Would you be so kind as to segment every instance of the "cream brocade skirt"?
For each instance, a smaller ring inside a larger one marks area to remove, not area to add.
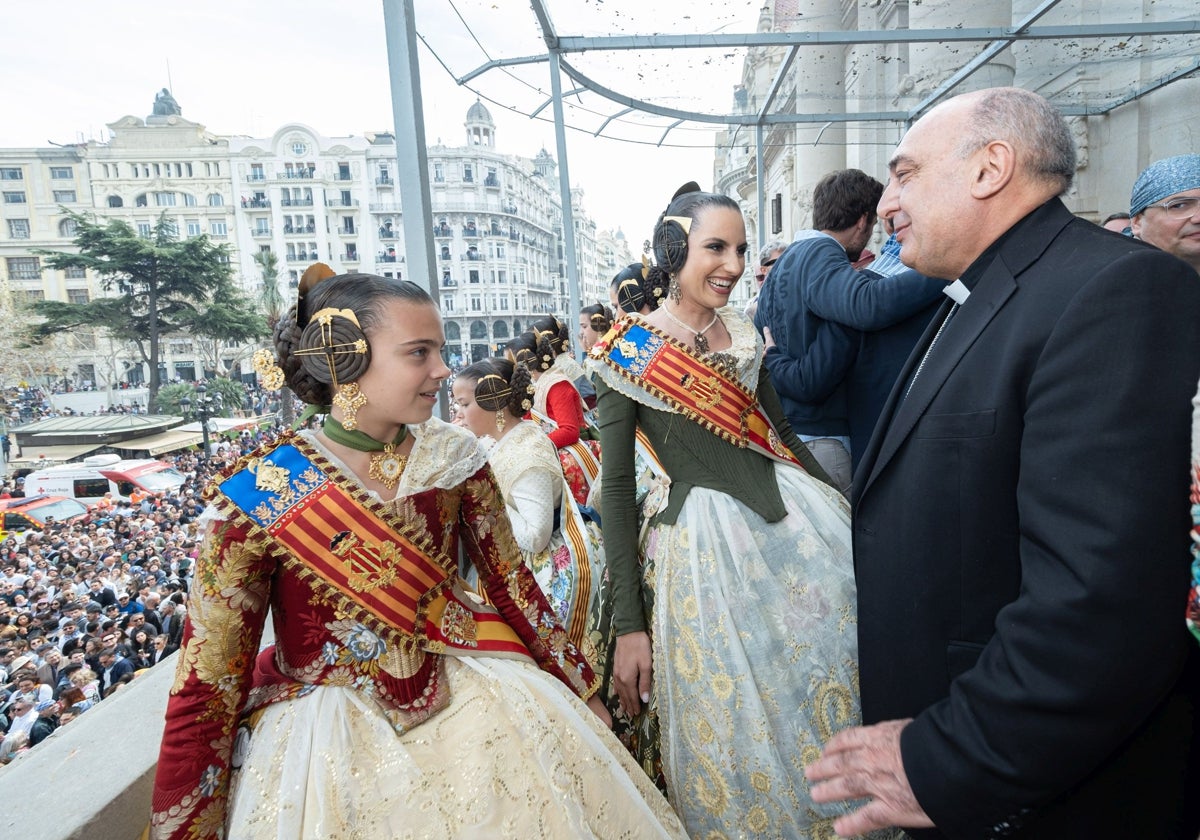
[[[653,635],[654,688],[659,714],[663,765],[671,801],[693,838],[833,838],[832,818],[848,808],[813,805],[804,771],[835,731],[860,723],[855,598],[848,505],[839,494],[793,467],[775,466],[788,516],[771,524],[729,495],[705,488],[691,488],[675,525],[658,525],[649,532],[647,551],[655,560]]]
[[[506,658],[447,658],[451,705],[404,735],[397,735],[370,698],[348,687],[319,686],[303,697],[266,707],[255,726],[241,768],[232,777],[227,837],[284,840],[323,838],[685,838],[681,824],[669,805],[612,734],[566,687],[531,664]]]

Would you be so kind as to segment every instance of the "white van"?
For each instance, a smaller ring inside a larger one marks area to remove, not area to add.
[[[113,500],[121,499],[127,501],[135,490],[156,494],[170,492],[182,486],[186,478],[170,465],[162,461],[146,459],[123,460],[115,454],[90,456],[79,463],[71,463],[35,471],[25,476],[24,487],[25,495],[46,494],[70,497],[87,504],[94,504],[110,493]]]

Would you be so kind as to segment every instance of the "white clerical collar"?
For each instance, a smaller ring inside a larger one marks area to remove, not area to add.
[[[944,289],[943,293],[949,297],[958,304],[964,304],[970,295],[970,291],[961,280],[956,280]]]

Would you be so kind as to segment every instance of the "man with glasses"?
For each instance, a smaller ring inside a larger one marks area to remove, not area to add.
[[[1163,159],[1152,164],[1143,171],[1136,181],[1132,192],[1130,213],[1132,233],[1136,237],[1187,262],[1195,271],[1200,272],[1200,155],[1190,154]]]

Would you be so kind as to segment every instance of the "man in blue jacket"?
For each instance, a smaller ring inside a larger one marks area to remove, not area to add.
[[[852,267],[874,232],[877,205],[884,185],[855,168],[830,173],[817,184],[813,196],[813,229],[798,232],[795,241],[778,260],[761,293],[755,321],[767,344],[766,364],[790,424],[842,492],[849,492],[855,438],[864,446],[896,374],[920,334],[922,323],[903,331],[905,341],[874,342],[866,347],[866,364],[856,371],[855,361],[863,350],[864,333],[873,333],[909,321],[940,299],[945,286],[908,270],[886,276]]]

